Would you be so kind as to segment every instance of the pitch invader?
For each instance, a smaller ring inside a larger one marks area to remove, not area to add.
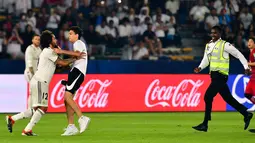
[[[76,92],[80,87],[80,86],[83,82],[86,74],[87,66],[87,55],[83,55],[85,57],[79,60],[75,61],[68,75],[68,79],[66,82],[66,87],[65,92],[64,99],[67,115],[68,125],[65,131],[62,135],[63,136],[69,136],[74,135],[78,133],[78,129],[76,127],[74,123],[74,113],[76,113],[79,119],[78,120],[79,125],[80,129],[80,133],[84,132],[88,126],[90,119],[89,117],[83,115],[80,108],[78,106],[73,99],[74,96]],[[74,53],[78,53],[82,52],[87,53],[87,51],[86,44],[82,41],[80,39],[82,35],[82,29],[76,26],[74,26],[69,29],[69,41],[74,44],[73,45]],[[56,52],[60,54],[65,54],[66,51],[55,49]]]

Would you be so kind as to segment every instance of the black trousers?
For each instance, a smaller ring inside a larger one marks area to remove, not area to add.
[[[207,90],[204,97],[205,105],[206,105],[205,110],[204,123],[207,124],[208,124],[208,120],[211,120],[211,115],[213,98],[218,94],[216,93],[220,93],[220,94],[224,100],[226,102],[234,108],[239,112],[245,117],[248,115],[247,108],[241,104],[232,96],[227,84],[228,76],[226,75],[224,75],[216,71],[217,72],[212,71],[211,74],[211,83],[207,89]]]

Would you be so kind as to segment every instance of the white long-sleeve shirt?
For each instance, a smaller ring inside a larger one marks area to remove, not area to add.
[[[36,47],[32,44],[33,45],[28,46],[25,53],[25,57],[26,69],[30,68],[31,67],[32,67],[34,72],[37,70],[37,66],[39,58],[39,56],[42,51],[40,48],[41,47]]]
[[[236,58],[239,59],[239,60],[242,64],[245,69],[246,69],[250,68],[248,67],[248,63],[244,56],[243,57],[242,53],[237,50],[233,45],[228,42],[226,42],[224,48],[223,57],[225,58],[229,58],[229,54],[230,54]],[[221,38],[219,39],[215,42],[211,41],[209,42],[207,47],[205,49],[204,56],[199,66],[201,69],[201,70],[207,67],[209,64],[210,63],[208,55],[212,53],[215,46],[220,39],[221,41]]]

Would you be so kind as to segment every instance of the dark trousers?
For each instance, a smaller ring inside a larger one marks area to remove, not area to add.
[[[208,125],[208,120],[211,120],[211,115],[213,98],[218,94],[216,93],[220,93],[220,94],[224,100],[226,102],[234,108],[239,112],[245,117],[248,115],[247,108],[241,104],[232,96],[227,84],[228,76],[226,75],[224,75],[218,72],[213,72],[212,70],[211,75],[211,83],[207,89],[207,90],[204,97],[205,105],[206,105],[205,110],[204,124]]]

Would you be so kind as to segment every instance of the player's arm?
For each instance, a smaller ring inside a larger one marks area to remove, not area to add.
[[[82,55],[85,55],[85,53],[77,51],[69,51],[55,48],[54,51],[55,53],[60,54],[66,55],[70,56],[79,57]]]
[[[248,66],[255,66],[255,62],[250,62],[249,61]]]
[[[56,61],[54,62],[58,65],[63,66],[68,66],[76,60],[76,59],[71,58],[69,59],[62,59],[58,57]]]
[[[209,60],[206,52],[207,46],[206,44],[204,55],[202,60],[199,66],[196,68],[194,70],[195,73],[198,73],[209,65]]]
[[[236,58],[239,59],[239,60],[242,64],[244,68],[244,69],[248,70],[246,69],[249,69],[248,63],[247,61],[241,52],[236,49],[233,45],[227,42],[226,44],[225,42],[225,46],[224,51],[230,54]]]
[[[28,68],[29,66],[29,71],[30,71],[33,76],[34,74],[32,63],[33,61],[33,56],[31,55],[33,55],[32,51],[32,47],[31,46],[27,46],[29,47],[27,48],[25,54],[25,58],[27,66]]]
[[[68,66],[63,66],[57,65],[56,70],[57,73],[60,73],[66,71],[70,69],[70,65]]]

